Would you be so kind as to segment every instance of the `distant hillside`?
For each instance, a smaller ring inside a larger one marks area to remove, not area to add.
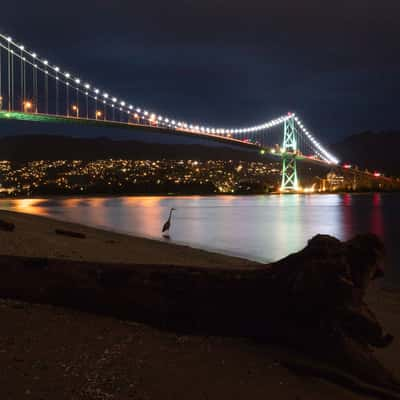
[[[372,132],[364,132],[359,134],[353,135],[334,145],[332,145],[332,149],[343,163],[347,162],[355,164],[362,168],[366,168],[370,170],[377,170],[383,172],[387,175],[400,176],[400,132],[382,132],[378,133]]]
[[[208,146],[195,144],[166,144],[150,143],[128,140],[114,140],[107,138],[97,138],[93,139],[68,137],[55,135],[27,135],[25,136],[11,136],[0,138],[0,159],[15,161],[46,160],[57,160],[61,159],[70,160],[76,159],[83,160],[91,160],[112,158],[117,159],[188,159],[211,160],[261,160],[260,155],[255,151],[219,145]],[[265,155],[262,159],[265,160]]]

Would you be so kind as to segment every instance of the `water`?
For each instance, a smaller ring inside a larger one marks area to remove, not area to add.
[[[399,194],[374,194],[358,195],[343,194],[321,195],[294,195],[193,197],[127,197],[32,199],[0,200],[0,208],[53,217],[58,219],[161,240],[160,230],[167,217],[171,207],[177,208],[172,223],[170,241],[264,262],[274,261],[304,247],[308,239],[318,233],[330,234],[341,239],[348,239],[357,233],[372,232],[382,237],[388,248],[389,281],[400,283],[400,268],[396,268],[400,258],[400,250],[396,242],[400,232]]]

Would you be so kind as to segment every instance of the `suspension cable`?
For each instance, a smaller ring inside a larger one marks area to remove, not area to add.
[[[3,101],[2,84],[2,48],[0,48],[0,110],[2,110],[3,106]]]
[[[10,113],[11,109],[11,65],[10,60],[11,56],[10,49],[10,43],[8,43],[8,66],[7,70],[8,74],[8,110]]]
[[[57,116],[59,113],[59,104],[58,106],[59,100],[59,93],[58,82],[59,80],[58,75],[58,71],[56,71],[55,89],[56,93],[56,102],[55,106],[56,114]]]
[[[67,81],[66,86],[66,112],[68,118],[69,116],[69,84]]]

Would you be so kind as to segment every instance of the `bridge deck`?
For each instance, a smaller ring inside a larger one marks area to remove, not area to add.
[[[255,149],[259,150],[260,146],[230,137],[226,137],[207,133],[189,131],[156,126],[144,124],[131,123],[85,118],[79,118],[72,116],[60,116],[37,113],[28,113],[12,111],[10,112],[2,110],[4,111],[0,111],[0,119],[27,121],[47,123],[63,123],[85,125],[90,125],[99,127],[118,128],[137,130],[145,130],[153,132],[177,135],[182,135],[194,137],[203,137],[209,140],[221,142],[227,144],[244,146],[251,149]]]

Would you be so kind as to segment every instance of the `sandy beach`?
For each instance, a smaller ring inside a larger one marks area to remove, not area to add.
[[[310,376],[297,374],[285,366],[288,359],[296,359],[297,354],[269,345],[256,343],[243,339],[181,335],[156,329],[142,324],[56,307],[2,299],[0,303],[2,326],[0,333],[0,394],[2,399],[164,399],[357,399],[370,398],[328,381]],[[199,266],[210,268],[259,268],[257,263],[176,245],[123,235],[31,215],[0,211],[0,219],[15,223],[15,232],[0,231],[0,255],[10,255],[34,257],[47,257],[68,260]],[[400,312],[400,293],[386,290],[376,285],[368,294],[368,302],[387,330],[395,336],[395,342],[389,348],[375,351],[377,358],[400,378],[400,369],[398,364],[400,327],[398,316]],[[55,229],[71,230],[86,235],[85,240],[55,234]]]

